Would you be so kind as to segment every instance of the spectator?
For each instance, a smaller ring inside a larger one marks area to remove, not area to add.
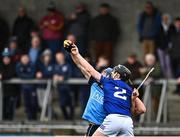
[[[53,76],[54,68],[54,64],[52,64],[52,54],[50,50],[48,49],[47,49],[42,53],[40,63],[39,61],[36,75],[36,78],[41,79],[51,79]],[[42,108],[44,98],[45,94],[45,92],[44,92],[47,86],[48,85],[42,84],[44,85],[38,85],[37,91],[38,99],[38,103],[41,108]],[[48,107],[48,110],[52,109],[50,108],[52,107]],[[50,97],[49,98],[50,100]]]
[[[37,78],[51,79],[53,75],[53,69],[54,65],[52,63],[52,54],[50,50],[48,49],[47,49],[42,53],[40,63],[38,65],[38,72],[36,73],[37,75],[36,74]]]
[[[1,17],[0,18],[0,31],[1,29],[0,38],[0,51],[4,51],[2,50],[4,49],[6,44],[7,44],[10,33],[10,31],[8,23]]]
[[[9,40],[9,44],[8,48],[9,46],[9,51],[11,55],[12,62],[16,63],[15,64],[20,61],[21,54],[21,50],[18,48],[18,44],[17,37],[13,36],[12,37],[11,36]]]
[[[161,78],[162,78],[162,74],[161,72],[159,63],[157,62],[155,56],[152,54],[147,54],[145,57],[145,63],[144,68],[143,66],[140,70],[141,74],[145,76],[152,67],[156,68],[155,69],[151,74],[149,78],[147,80],[145,84],[146,85],[150,83],[152,84],[151,89],[152,100],[154,112],[154,115],[156,115],[158,110],[159,101],[161,93],[161,87],[162,89],[161,85],[153,84],[153,81],[158,79]]]
[[[140,40],[142,44],[143,52],[144,56],[149,53],[155,54],[155,40],[158,32],[159,32],[161,24],[161,18],[160,13],[154,6],[152,2],[148,1],[145,5],[145,9],[140,15],[138,21],[138,31]]]
[[[30,46],[29,52],[28,52],[31,63],[34,63],[32,64],[37,65],[37,63],[38,63],[41,52],[41,41],[39,36],[34,36],[33,38],[32,36],[31,44],[31,48]]]
[[[180,76],[179,74],[180,74],[180,49],[179,47],[180,43],[180,17],[177,17],[174,22],[174,28],[171,33],[170,38],[171,43],[170,54],[171,59],[172,63],[172,64],[174,75],[176,78]],[[180,92],[180,85],[178,85],[176,91],[174,92],[179,94]]]
[[[140,78],[141,78],[140,69],[141,67],[142,69],[142,65],[137,59],[137,58],[136,54],[132,54],[128,56],[127,60],[124,64],[132,73],[133,75],[131,79],[134,80]]]
[[[55,4],[51,1],[49,4],[47,9],[48,13],[48,14],[43,17],[40,22],[40,28],[42,31],[43,39],[47,47],[48,48],[50,49],[53,55],[60,49],[60,45],[63,45],[63,31],[64,23],[64,19],[62,14],[56,10]]]
[[[102,67],[105,68],[106,66],[106,68],[110,66],[110,64],[109,59],[105,56],[100,56],[98,59],[97,63],[96,64],[96,69],[99,71]]]
[[[39,29],[37,28],[33,28],[30,33],[31,38],[38,36],[39,38],[40,34]]]
[[[68,19],[68,24],[67,33],[69,34],[73,34],[77,39],[77,44],[79,45],[79,49],[80,51],[83,55],[87,54],[88,37],[88,31],[90,20],[90,15],[86,9],[86,7],[83,3],[79,3],[76,7],[76,8],[75,12],[70,15]]]
[[[170,33],[172,29],[171,19],[169,14],[163,14],[162,16],[161,27],[159,32],[157,36],[156,43],[157,47],[157,51],[160,63],[161,69],[163,73],[164,77],[168,78],[172,78],[172,72],[170,58],[169,54],[170,42]]]
[[[19,48],[21,49],[23,53],[26,53],[29,47],[28,48],[28,44],[30,41],[30,33],[34,26],[34,24],[33,20],[29,17],[28,16],[26,12],[26,9],[25,8],[21,6],[22,7],[19,7],[18,11],[18,15],[14,22],[13,29],[13,35],[16,36],[17,36],[19,44]]]
[[[59,98],[59,102],[63,115],[65,119],[73,119],[74,115],[74,110],[72,102],[71,91],[70,86],[65,84],[59,84],[58,86]],[[68,79],[71,75],[71,70],[70,65],[66,62],[65,61],[65,57],[63,53],[61,52],[60,52],[56,54],[56,62],[57,62],[54,69],[54,73],[53,80],[57,81],[61,81],[60,82]],[[69,108],[69,112],[68,110]]]
[[[38,107],[37,98],[36,90],[34,85],[28,84],[22,84],[21,87],[21,89],[24,101],[25,106],[25,110],[27,115],[28,120],[36,120],[37,118]],[[31,63],[29,58],[27,54],[25,54],[21,56],[21,60],[20,61],[17,65],[16,67],[16,71],[19,78],[27,80],[29,79],[33,79],[35,76],[35,66]]]
[[[19,92],[15,85],[9,84],[5,84],[5,82],[2,86],[3,95],[2,99],[3,97],[3,120],[13,120],[17,103],[18,98],[19,94]],[[0,67],[0,80],[8,80],[12,78],[16,77],[16,73],[14,69],[14,64],[11,60],[10,52],[9,51],[6,47],[2,54],[3,58],[2,61],[2,65]]]
[[[99,15],[95,17],[92,21],[90,25],[90,39],[92,44],[92,57],[95,57],[96,62],[98,58],[104,54],[110,61],[111,64],[113,55],[114,45],[116,42],[118,38],[119,31],[118,24],[119,26],[117,19],[113,16],[111,15],[110,10],[110,5],[106,3],[104,3],[100,5],[99,11]],[[94,56],[93,54],[94,52],[95,54]]]

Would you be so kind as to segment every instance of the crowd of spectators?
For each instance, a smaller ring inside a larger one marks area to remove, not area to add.
[[[31,79],[52,79],[55,81],[63,81],[72,78],[82,78],[83,76],[63,48],[63,40],[68,39],[77,44],[80,52],[86,59],[89,62],[95,66],[97,70],[113,65],[113,54],[114,48],[119,36],[119,24],[117,18],[111,14],[111,6],[106,3],[102,3],[99,7],[99,14],[93,18],[91,16],[83,3],[79,3],[71,14],[66,17],[61,12],[57,10],[55,4],[51,1],[48,5],[47,10],[47,14],[37,23],[29,16],[25,8],[21,6],[18,11],[18,15],[13,24],[12,30],[10,30],[6,22],[0,17],[0,29],[2,33],[0,35],[0,48],[2,60],[0,66],[0,80],[8,80],[12,78]],[[142,64],[133,52],[129,55],[124,63],[133,73],[132,81],[133,80],[140,78],[146,74],[151,67],[155,67],[156,68],[148,81],[151,82],[155,79],[162,78],[176,78],[180,83],[180,48],[178,47],[180,43],[180,18],[178,17],[172,21],[170,14],[163,14],[154,6],[152,2],[147,2],[145,5],[145,9],[140,13],[137,24],[137,29],[142,47],[144,61]],[[3,83],[3,120],[13,120],[16,108],[22,103],[20,101],[22,96],[28,120],[36,120],[38,113],[42,106],[42,97],[44,93],[40,90],[44,90],[47,86],[42,84],[37,86],[31,84],[11,85]],[[59,105],[65,119],[74,119],[74,106],[78,104],[78,98],[80,102],[82,111],[82,113],[86,105],[89,95],[89,85],[77,86],[62,85],[57,85],[57,90],[59,94]],[[156,112],[159,98],[157,98],[160,90],[159,86],[155,86],[152,88],[153,92],[154,107]],[[176,93],[180,94],[180,85],[175,92]]]
[[[91,53],[95,62],[97,61],[97,69],[101,69],[101,67],[108,66],[112,63],[113,45],[116,41],[118,36],[118,25],[117,20],[110,12],[111,6],[105,2],[99,6],[99,14],[93,19],[87,10],[85,4],[80,3],[75,7],[74,11],[66,17],[57,9],[54,2],[50,1],[47,7],[47,12],[45,16],[40,19],[38,23],[33,20],[23,6],[19,7],[17,16],[10,31],[8,24],[2,19],[0,19],[0,28],[3,35],[0,35],[0,48],[2,61],[0,65],[0,80],[8,80],[12,78],[18,78],[27,80],[34,79],[52,79],[55,81],[63,81],[72,77],[75,78],[83,78],[83,76],[63,48],[63,43],[64,39],[68,39],[77,44],[81,53],[88,61],[92,62],[89,54]],[[16,108],[20,105],[21,96],[22,96],[25,108],[26,115],[28,120],[36,120],[40,109],[42,108],[42,97],[44,97],[44,92],[41,91],[46,89],[46,84],[36,85],[30,84],[12,85],[3,83],[3,120],[13,120]],[[65,119],[74,119],[74,106],[80,102],[81,110],[83,112],[89,96],[89,86],[86,85],[78,86],[61,85],[57,84],[57,90],[59,94],[58,100],[61,111]],[[90,40],[93,45],[91,49],[88,46]],[[92,48],[93,52],[90,52]]]
[[[170,15],[166,13],[162,13],[155,7],[153,3],[148,1],[145,5],[144,10],[142,13],[140,13],[137,25],[138,35],[139,33],[139,39],[142,46],[142,51],[145,58],[147,54],[151,54],[154,55],[157,62],[159,64],[162,75],[161,77],[168,78],[178,78],[180,73],[180,61],[179,63],[180,55],[179,53],[180,49],[179,47],[180,41],[180,17],[175,17],[173,20]],[[175,93],[179,94],[180,92],[179,86],[177,86],[177,89]]]

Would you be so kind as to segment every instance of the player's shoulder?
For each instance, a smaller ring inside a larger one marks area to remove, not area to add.
[[[97,82],[95,82],[91,85],[91,89],[93,89],[97,91],[101,91],[102,89],[101,84]]]
[[[130,91],[132,91],[132,87],[125,82],[121,80],[117,81],[119,82],[120,87]]]

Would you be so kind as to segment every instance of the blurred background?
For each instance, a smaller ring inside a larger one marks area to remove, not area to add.
[[[89,97],[90,92],[90,88],[83,76],[71,59],[68,53],[63,50],[63,42],[66,38],[72,41],[78,46],[80,52],[85,58],[89,62],[99,71],[103,68],[119,64],[123,64],[131,70],[133,74],[134,85],[136,88],[151,67],[155,67],[155,70],[140,91],[140,96],[147,108],[147,112],[140,116],[134,117],[135,131],[135,135],[152,135],[156,136],[161,135],[180,135],[180,110],[179,108],[180,98],[180,17],[179,0],[158,0],[154,1],[138,0],[80,0],[15,0],[1,1],[0,10],[0,88],[0,134],[5,135],[84,135],[89,122],[82,121],[81,117]]]

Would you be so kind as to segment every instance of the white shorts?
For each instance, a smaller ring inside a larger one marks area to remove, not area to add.
[[[131,118],[131,117],[123,115],[117,114],[110,114],[107,116],[106,117],[101,125],[97,130],[104,134],[104,135],[112,137],[116,136],[125,137],[132,137],[134,136],[133,131],[133,122]]]

